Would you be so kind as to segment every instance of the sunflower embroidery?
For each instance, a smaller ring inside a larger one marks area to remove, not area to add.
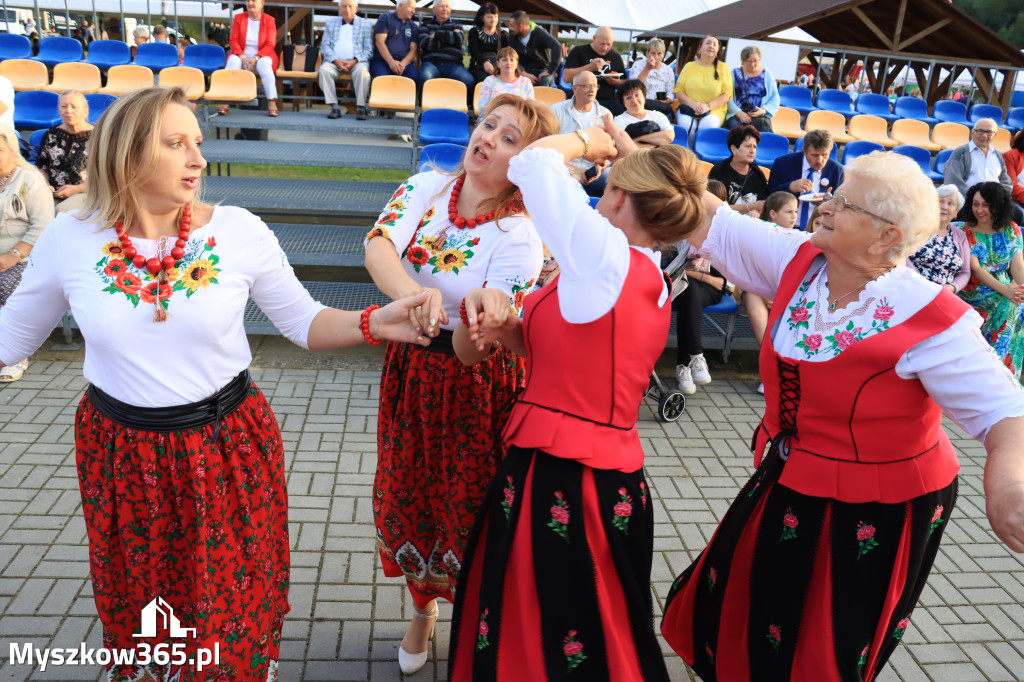
[[[187,298],[200,289],[204,289],[218,282],[216,278],[220,271],[216,267],[216,256],[198,260],[189,266],[183,269],[183,274],[174,285],[174,290],[185,290]]]
[[[106,256],[112,259],[121,259],[123,256],[123,247],[119,241],[111,241],[103,246],[102,253]]]
[[[467,260],[475,254],[469,250],[463,251],[456,248],[449,248],[438,253],[427,262],[434,266],[432,274],[440,272],[458,274],[459,270],[466,266]]]

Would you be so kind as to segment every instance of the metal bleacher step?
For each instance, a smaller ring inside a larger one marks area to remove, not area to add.
[[[303,285],[310,293],[313,298],[330,307],[348,310],[361,310],[372,304],[385,305],[390,301],[373,283],[323,282],[303,281]],[[279,335],[280,333],[266,315],[250,300],[247,304],[244,319],[245,330],[249,334]]]
[[[256,129],[348,133],[382,135],[393,135],[412,134],[415,120],[411,117],[396,117],[391,119],[381,116],[370,116],[366,121],[357,121],[354,115],[347,114],[337,119],[326,119],[327,110],[281,111],[278,117],[269,117],[265,111],[255,110],[230,109],[227,115],[216,114],[216,109],[209,108],[209,126],[213,128],[230,129]]]
[[[369,228],[365,226],[347,226],[282,223],[268,223],[292,265],[332,266],[341,267],[362,267],[364,263],[364,254],[363,241]]]
[[[252,210],[274,210],[317,213],[328,212],[338,216],[377,216],[391,197],[396,187],[396,183],[282,179],[270,178],[203,176],[203,200],[213,203],[219,202]]]
[[[211,163],[239,163],[293,166],[354,168],[410,170],[412,164],[413,152],[411,148],[386,146],[332,144],[239,140],[211,139],[203,142],[202,151],[204,158]]]

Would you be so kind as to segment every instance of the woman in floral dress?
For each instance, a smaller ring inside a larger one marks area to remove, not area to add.
[[[55,201],[59,202],[56,210],[63,211],[81,207],[85,202],[87,150],[87,143],[94,126],[88,122],[89,107],[85,96],[77,90],[69,90],[61,94],[58,102],[62,123],[45,131],[41,141],[35,165],[46,175]]]
[[[968,212],[964,227],[971,253],[971,279],[960,294],[961,298],[971,304],[984,320],[981,332],[1013,374],[1019,379],[1024,359],[1024,339],[1018,307],[1024,302],[1024,244],[1020,227],[1010,221],[1013,214],[1012,199],[1004,186],[996,182],[978,183],[969,189],[966,201]]]
[[[501,47],[497,53],[497,63],[498,71],[485,79],[481,87],[478,103],[479,110],[486,110],[493,98],[500,94],[513,94],[532,101],[535,97],[533,86],[529,79],[522,75],[518,62],[518,56],[515,50],[510,47]]]
[[[907,266],[916,270],[928,280],[944,286],[954,293],[960,292],[968,283],[971,273],[971,261],[970,246],[961,227],[962,223],[953,224],[952,222],[963,207],[964,198],[955,184],[941,185],[937,190],[939,197],[939,221],[938,230],[920,250],[907,259]],[[814,222],[813,214],[810,223]]]
[[[936,556],[957,496],[957,455],[942,427],[943,409],[986,447],[985,488],[988,516],[994,532],[1016,553],[1024,550],[1024,393],[977,332],[981,319],[949,291],[902,264],[932,235],[939,220],[935,187],[912,160],[891,152],[874,152],[846,165],[846,180],[821,207],[822,226],[812,234],[779,230],[721,207],[716,198],[705,196],[714,217],[689,239],[700,252],[747,291],[776,294],[760,356],[760,372],[765,385],[765,414],[753,437],[757,469],[722,518],[706,549],[674,582],[668,594],[662,628],[666,640],[702,679],[746,682],[875,680],[903,637]]]
[[[416,174],[400,186],[366,238],[366,265],[377,286],[394,299],[427,287],[430,300],[412,316],[415,325],[433,338],[429,349],[396,342],[388,345],[383,366],[378,421],[378,460],[373,492],[373,506],[380,554],[386,576],[404,578],[417,608],[399,650],[399,662],[406,675],[419,669],[427,659],[427,645],[437,613],[436,598],[452,600],[467,540],[480,503],[504,453],[497,440],[511,398],[523,383],[523,363],[503,348],[475,367],[464,367],[453,354],[451,331],[459,320],[459,303],[469,289],[484,286],[499,292],[518,311],[541,269],[544,249],[516,189],[507,179],[508,159],[535,139],[558,130],[549,110],[511,94],[497,96],[474,130],[461,169],[453,175],[432,171]]]
[[[206,680],[242,682],[276,681],[282,622],[288,610],[289,555],[284,457],[277,420],[247,371],[251,358],[242,318],[250,295],[292,342],[312,349],[341,347],[386,338],[427,343],[409,324],[409,309],[427,299],[424,294],[362,313],[332,310],[314,301],[298,282],[272,232],[256,217],[244,209],[203,204],[196,197],[205,162],[200,153],[201,131],[183,91],[178,88],[149,88],[122,97],[104,114],[95,130],[86,208],[61,214],[39,236],[20,285],[0,315],[0,360],[25,357],[45,340],[69,305],[86,341],[84,374],[90,384],[75,417],[76,461],[89,546],[92,591],[103,630],[103,647],[143,656],[163,644],[174,660],[110,666],[106,678],[117,682]],[[143,609],[158,600],[169,607],[190,636],[174,639],[164,627],[139,637]],[[192,663],[201,648],[219,655],[203,669]]]

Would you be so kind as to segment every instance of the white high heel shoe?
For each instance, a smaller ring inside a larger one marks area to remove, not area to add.
[[[398,660],[401,671],[406,675],[410,675],[420,670],[425,664],[428,658],[429,648],[420,653],[409,653],[400,645],[398,653]],[[428,637],[428,641],[434,639],[434,628],[439,611],[436,601],[431,612],[423,613],[414,608],[414,617],[433,621]]]

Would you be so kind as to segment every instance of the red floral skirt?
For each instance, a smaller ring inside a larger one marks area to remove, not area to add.
[[[875,679],[903,636],[931,568],[956,499],[957,479],[945,488],[901,503],[850,503],[803,495],[777,483],[785,464],[773,448],[730,507],[704,552],[673,584],[666,605],[661,631],[670,645],[703,679],[723,682],[795,680],[846,682]]]
[[[486,361],[468,368],[454,356],[408,344],[388,343],[383,367],[378,422],[378,460],[373,492],[373,507],[379,550],[386,576],[406,578],[410,590],[420,603],[438,597],[452,600],[469,533],[504,451],[500,438],[513,396],[523,384],[523,361],[506,349],[500,349]]]
[[[642,469],[631,473],[590,468],[575,460],[559,458],[540,451],[512,447],[500,468],[480,512],[467,553],[454,610],[449,659],[449,679],[454,682],[498,680],[505,682],[556,680],[584,680],[592,682],[668,681],[668,675],[653,627],[653,607],[650,580],[653,551],[653,506]]]
[[[76,413],[76,459],[88,537],[94,598],[103,628],[103,646],[112,649],[136,649],[138,644],[183,643],[189,656],[195,657],[195,648],[219,648],[220,662],[197,673],[192,666],[124,666],[108,671],[110,680],[156,679],[211,680],[218,682],[264,682],[276,672],[283,618],[288,610],[289,556],[286,489],[281,438],[277,423],[262,393],[254,385],[240,406],[222,418],[218,443],[211,442],[213,425],[166,434],[138,431],[115,423],[98,412],[86,395]],[[195,636],[173,641],[162,629],[155,638],[136,638],[143,608],[158,596],[168,603],[184,628],[196,628]]]

